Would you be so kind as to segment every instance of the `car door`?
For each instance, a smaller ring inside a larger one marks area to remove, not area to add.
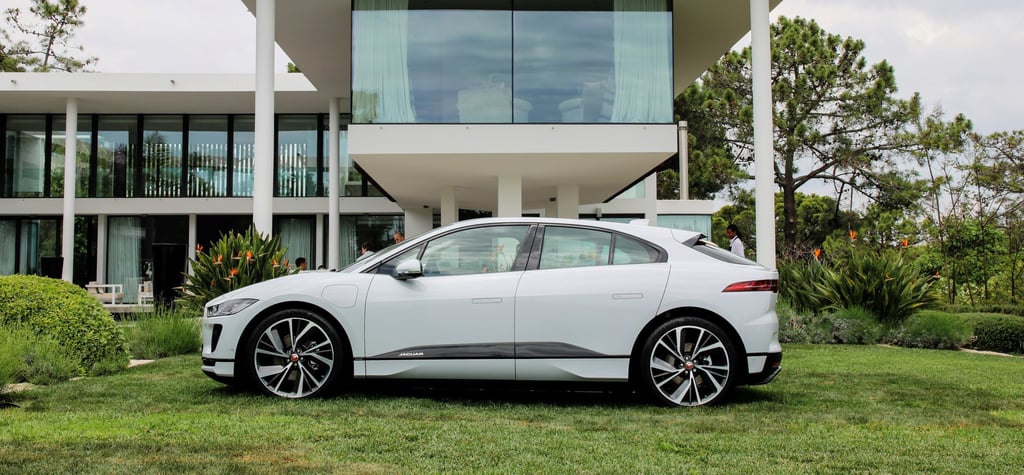
[[[395,261],[415,258],[417,250],[424,275],[401,281],[384,271],[375,275],[368,291],[365,316],[366,372],[368,377],[468,379],[514,379],[514,309],[516,288],[526,260],[525,254],[519,266],[506,266],[498,261],[510,254],[515,255],[530,234],[531,225],[524,225],[486,226],[458,230],[438,237],[413,251],[397,257],[382,265],[383,270],[395,266]]]
[[[628,377],[628,359],[637,334],[657,312],[667,283],[669,268],[659,249],[635,238],[598,229],[549,225],[537,234],[542,246],[531,255],[529,267],[520,281],[516,297],[516,338],[517,380],[620,380]]]

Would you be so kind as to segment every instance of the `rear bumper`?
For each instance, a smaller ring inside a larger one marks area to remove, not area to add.
[[[761,372],[748,374],[746,380],[742,383],[745,385],[761,385],[770,383],[779,373],[781,369],[782,352],[772,353],[767,354],[765,363]]]

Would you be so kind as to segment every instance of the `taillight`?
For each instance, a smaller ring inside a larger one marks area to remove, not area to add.
[[[739,282],[731,284],[724,289],[723,292],[746,292],[763,291],[778,292],[778,279],[766,279],[764,280],[758,280]]]

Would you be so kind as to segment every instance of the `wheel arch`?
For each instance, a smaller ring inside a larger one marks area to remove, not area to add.
[[[679,307],[664,312],[649,321],[637,336],[630,354],[629,371],[629,378],[631,383],[636,382],[637,371],[642,369],[640,358],[644,343],[654,329],[670,319],[681,317],[693,317],[705,320],[716,325],[728,334],[728,336],[733,342],[737,352],[739,381],[745,380],[748,370],[745,345],[739,334],[730,322],[716,313],[700,307]]]
[[[354,366],[352,348],[352,340],[345,328],[330,312],[319,306],[308,302],[296,301],[288,301],[275,304],[264,309],[249,321],[240,338],[240,343],[247,340],[255,328],[267,318],[277,312],[283,310],[291,310],[300,309],[309,311],[318,315],[326,320],[332,327],[344,340],[345,371],[340,375],[350,379],[354,374]]]

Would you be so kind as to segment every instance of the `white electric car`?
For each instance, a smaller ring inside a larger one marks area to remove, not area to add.
[[[692,406],[722,402],[736,385],[768,384],[779,372],[781,359],[776,308],[778,273],[712,245],[697,233],[637,224],[541,218],[492,218],[457,222],[390,247],[337,272],[305,272],[252,285],[213,299],[205,308],[202,329],[202,370],[217,381],[251,387],[270,395],[295,398],[322,396],[342,387],[352,378],[426,380],[497,380],[508,381],[627,382],[667,405]]]

